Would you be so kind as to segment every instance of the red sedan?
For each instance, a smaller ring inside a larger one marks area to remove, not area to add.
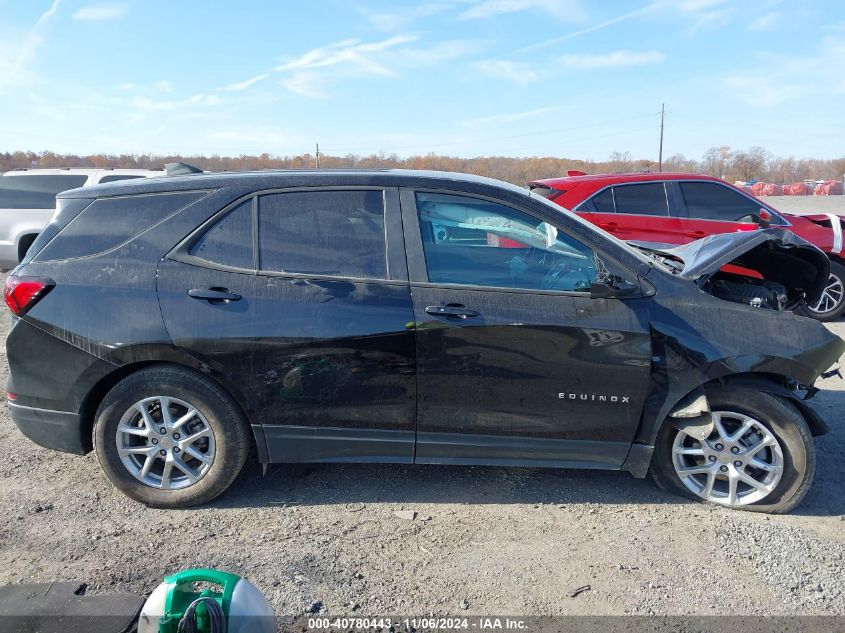
[[[840,217],[833,214],[807,215],[801,216],[778,211],[754,196],[718,178],[699,174],[681,173],[636,173],[590,175],[570,171],[567,177],[539,180],[528,183],[531,189],[581,216],[623,240],[677,245],[694,241],[712,234],[755,230],[770,225],[789,229],[827,253],[831,261],[829,282],[819,302],[807,308],[808,315],[823,321],[837,319],[845,310],[845,258],[843,254],[842,223]]]

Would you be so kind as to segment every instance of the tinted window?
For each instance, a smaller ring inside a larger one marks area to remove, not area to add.
[[[616,212],[628,214],[668,216],[667,197],[663,183],[651,183],[620,186],[613,187],[615,202]]]
[[[680,182],[679,184],[687,209],[688,217],[728,221],[736,221],[742,219],[751,222],[751,216],[759,213],[761,206],[754,201],[726,187],[715,183],[701,182]]]
[[[613,192],[612,188],[608,188],[597,194],[592,198],[593,208],[596,213],[613,213],[616,211],[614,201]]]
[[[386,278],[383,191],[312,191],[264,195],[259,198],[259,240],[260,268],[267,271],[288,272],[362,278]]]
[[[0,177],[0,208],[29,209],[52,209],[56,207],[55,196],[60,192],[83,186],[88,178],[84,175],[32,175],[6,176]]]
[[[505,206],[475,198],[447,194],[417,193],[416,198],[429,281],[435,283],[451,283],[493,287],[571,291],[588,291],[597,274],[597,261],[592,250],[548,224],[529,215]]]
[[[205,194],[193,192],[191,193],[172,193],[96,199],[64,228],[36,257],[36,261],[59,260],[98,254],[118,246],[126,242],[183,207],[201,198]]]
[[[252,199],[248,199],[237,206],[227,213],[208,230],[191,248],[189,254],[204,260],[226,266],[247,269],[254,269],[253,246]]]
[[[108,175],[99,180],[99,184],[103,184],[122,180],[135,179],[140,178],[144,178],[144,176],[136,175]]]

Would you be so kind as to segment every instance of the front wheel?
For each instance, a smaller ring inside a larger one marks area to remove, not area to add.
[[[715,426],[709,437],[701,441],[673,427],[668,419],[658,434],[651,472],[659,486],[687,497],[735,509],[775,513],[785,513],[796,507],[807,493],[815,472],[815,453],[811,433],[799,411],[787,401],[767,393],[732,390],[728,387],[710,389],[707,393]]]
[[[807,305],[803,308],[806,316],[822,321],[832,321],[838,319],[845,311],[845,266],[831,260],[830,265],[830,274],[827,285],[818,301],[812,306]]]
[[[120,381],[106,396],[97,413],[93,435],[97,457],[107,477],[124,494],[151,507],[183,508],[207,502],[218,496],[232,483],[244,464],[250,445],[248,426],[237,406],[217,386],[201,375],[186,369],[168,366],[144,368]]]

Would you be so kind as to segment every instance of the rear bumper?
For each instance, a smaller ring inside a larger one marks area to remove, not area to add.
[[[40,446],[59,451],[77,454],[85,454],[87,450],[81,431],[81,416],[77,413],[36,408],[19,405],[8,402],[10,416],[16,425],[25,436]]]

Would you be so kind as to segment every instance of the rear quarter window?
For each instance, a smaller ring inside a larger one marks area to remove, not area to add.
[[[84,186],[88,177],[85,175],[62,174],[58,175],[14,175],[0,177],[0,208],[19,209],[54,209],[56,205],[55,196],[60,192]]]
[[[206,192],[182,192],[178,193],[145,194],[132,196],[96,199],[64,228],[35,258],[36,261],[62,260],[94,255],[110,250],[130,240],[160,221],[203,197]]]

